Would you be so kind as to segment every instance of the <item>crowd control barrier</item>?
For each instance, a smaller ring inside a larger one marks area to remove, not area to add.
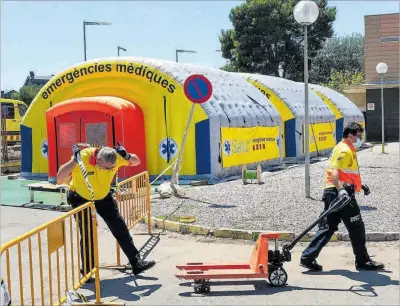
[[[83,285],[94,275],[95,279],[95,294],[96,304],[101,304],[98,250],[97,221],[94,205],[89,202],[6,243],[1,246],[1,276],[6,281],[11,299],[13,305],[60,305],[66,301],[66,291],[79,289]],[[84,255],[88,251],[88,256],[81,256],[81,244],[82,242]],[[87,261],[93,261],[91,266]],[[79,223],[84,224],[80,228]],[[83,272],[80,271],[83,265]],[[90,235],[94,239],[89,239]]]
[[[138,174],[118,183],[116,190],[116,200],[121,215],[124,219],[129,230],[139,223],[144,217],[148,217],[148,234],[151,234],[151,226],[150,219],[151,221],[150,200],[150,192],[149,175],[147,171]],[[117,257],[116,261],[118,266],[121,266],[120,257],[120,248],[117,241],[116,243]]]

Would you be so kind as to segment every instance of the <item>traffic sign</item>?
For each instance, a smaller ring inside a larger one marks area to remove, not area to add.
[[[212,93],[212,86],[210,81],[203,75],[199,74],[195,74],[188,77],[184,84],[184,91],[187,98],[192,102],[197,104],[201,104],[206,102],[211,97]]]
[[[374,109],[375,111],[375,103],[367,103],[367,110],[373,111]]]

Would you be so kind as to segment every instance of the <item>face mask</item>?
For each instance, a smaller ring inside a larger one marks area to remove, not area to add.
[[[354,142],[354,147],[358,149],[359,148],[362,146],[362,142],[360,138],[357,138],[357,140],[355,144]]]

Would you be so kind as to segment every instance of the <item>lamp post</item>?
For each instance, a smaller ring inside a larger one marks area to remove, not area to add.
[[[307,0],[303,0],[298,2],[294,8],[293,14],[296,21],[303,26],[304,30],[304,73],[305,95],[305,133],[304,137],[305,141],[305,192],[306,198],[310,198],[310,165],[309,142],[309,111],[308,88],[308,26],[315,22],[319,15],[319,9],[317,5],[314,1]]]
[[[119,58],[120,52],[118,51],[122,50],[126,52],[128,50],[122,47],[118,46],[118,48],[117,53]]]
[[[176,62],[178,62],[178,53],[197,53],[197,52],[192,50],[176,49]]]
[[[381,116],[382,124],[381,122],[382,130],[382,153],[385,153],[385,149],[384,146],[385,142],[384,137],[384,105],[383,86],[383,82],[384,74],[388,71],[388,67],[386,63],[382,62],[377,64],[376,69],[377,73],[380,74],[381,80]]]
[[[101,22],[93,22],[83,21],[83,27],[84,45],[84,58],[85,62],[87,58],[86,55],[86,25],[111,25],[111,23],[107,22],[99,21]]]

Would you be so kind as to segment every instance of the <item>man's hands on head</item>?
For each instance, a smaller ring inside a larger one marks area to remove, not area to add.
[[[75,162],[78,162],[78,155],[79,155],[81,150],[80,150],[79,146],[75,144],[72,149],[73,153],[73,158]]]
[[[138,156],[134,154],[128,153],[126,149],[122,146],[121,146],[119,142],[117,142],[117,146],[114,148],[117,153],[123,158],[128,161],[129,161],[131,166],[136,166],[140,164],[141,162]]]
[[[121,146],[119,142],[117,142],[117,146],[115,147],[115,151],[123,158],[128,161],[130,160],[131,156],[123,146]]]

